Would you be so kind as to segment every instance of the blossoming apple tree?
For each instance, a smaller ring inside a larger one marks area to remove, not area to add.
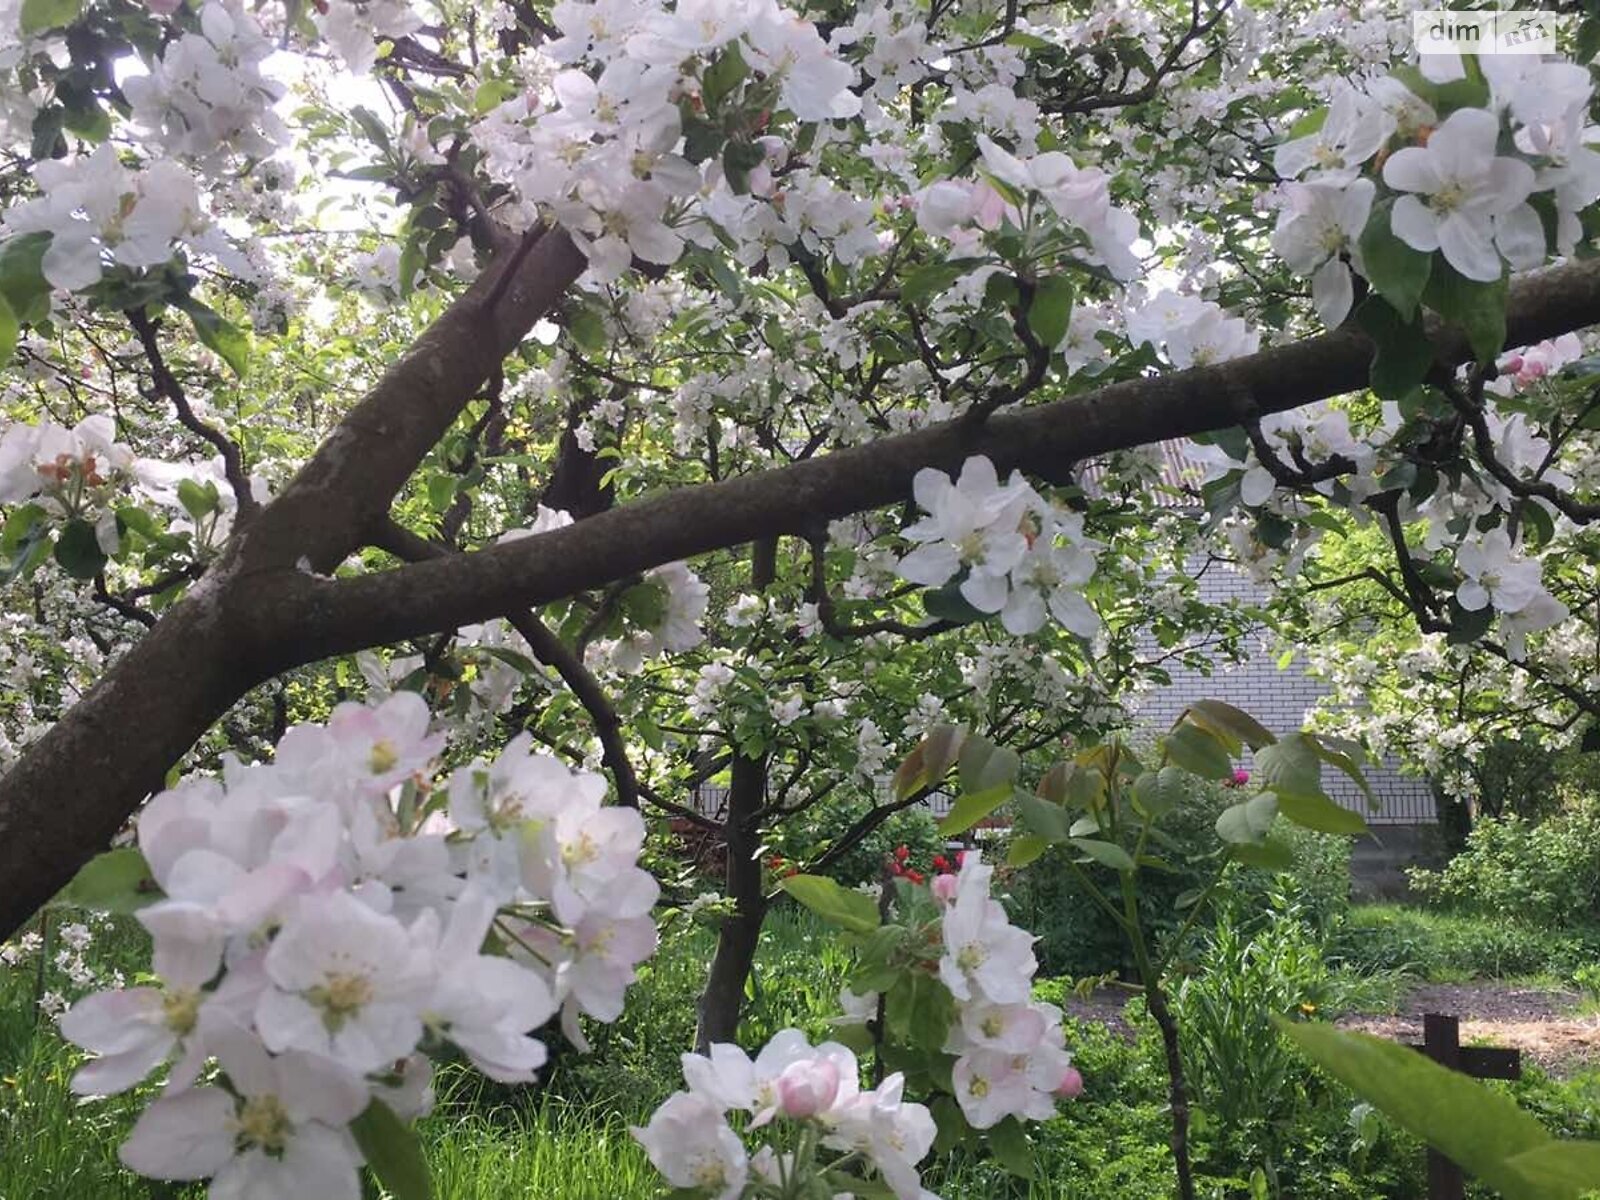
[[[135,1168],[226,1178],[239,1195],[286,1170],[332,1194],[354,1186],[353,1117],[414,1111],[399,1062],[448,1040],[490,1072],[523,1079],[541,1054],[528,1033],[556,1010],[614,1016],[656,892],[637,866],[642,809],[702,825],[723,846],[732,905],[702,1005],[702,1049],[718,1063],[772,887],[755,853],[772,825],[880,775],[948,720],[1029,755],[1116,726],[1122,700],[1179,661],[1238,646],[1242,617],[1194,598],[1193,564],[1215,558],[1280,582],[1285,612],[1378,602],[1421,653],[1495,663],[1494,679],[1576,731],[1590,719],[1594,405],[1582,331],[1600,317],[1592,22],[1568,21],[1560,55],[1415,56],[1398,6],[1030,5],[984,0],[617,0],[262,3],[23,0],[0,9],[0,324],[6,683],[0,689],[0,916],[15,930],[135,815],[164,990],[74,1008],[68,1032],[99,1053],[88,1084],[120,1087],[172,1057],[172,1084],[127,1152]],[[858,1093],[842,1053],[791,1047],[758,1086],[736,1061],[645,1133],[673,1182],[796,1195],[782,1162],[744,1160],[721,1132],[683,1162],[666,1127],[713,1108],[802,1121],[817,1171],[870,1163],[899,1195],[913,1186],[885,1146],[921,1145],[927,1128],[886,1079]],[[1333,821],[1299,792],[1312,740],[1228,830],[1260,851],[1276,805]],[[965,1051],[1050,1043],[1048,1014],[962,1025]],[[954,897],[908,899],[908,922],[989,921],[977,865]],[[1208,479],[1174,482],[1140,446],[1191,435],[1207,444]],[[1129,848],[1035,816],[1038,836],[1121,862]],[[927,772],[815,855],[826,857],[941,779]],[[726,770],[730,804],[718,818],[693,806],[693,786]],[[985,1080],[1026,1114],[1055,1081]],[[191,1086],[213,1058],[229,1084]],[[966,1002],[961,965],[938,986]],[[482,976],[481,1007],[455,985]],[[190,766],[221,780],[173,785]]]

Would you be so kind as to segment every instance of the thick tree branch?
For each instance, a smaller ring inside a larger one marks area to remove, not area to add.
[[[1364,387],[1373,348],[1359,332],[1344,330],[1220,364],[1118,383],[1060,401],[992,415],[980,431],[960,420],[723,482],[692,487],[608,511],[572,526],[463,555],[447,563],[424,563],[380,574],[335,581],[284,572],[258,582],[259,629],[272,646],[293,628],[311,659],[480,621],[521,605],[539,605],[668,562],[779,534],[807,535],[817,524],[904,500],[917,470],[931,465],[954,473],[970,454],[986,454],[1002,474],[1016,468],[1053,480],[1067,475],[1069,464],[1110,451],[1232,426],[1243,396],[1264,416]],[[1517,282],[1508,314],[1508,345],[1522,345],[1600,321],[1600,262],[1556,269]],[[1463,362],[1472,354],[1460,336],[1441,329],[1436,339],[1441,360]]]
[[[778,534],[804,535],[816,522],[903,501],[918,468],[957,469],[970,453],[988,454],[1002,472],[1017,468],[1058,480],[1085,456],[1231,426],[1236,397],[1246,394],[1265,415],[1364,387],[1373,347],[1361,334],[1348,329],[1211,367],[1120,383],[1059,402],[994,414],[974,436],[959,421],[728,481],[686,489],[602,513],[573,526],[469,554],[339,581],[324,578],[387,514],[394,495],[492,371],[586,265],[566,235],[552,231],[515,262],[490,267],[358,404],[278,498],[238,533],[220,562],[9,770],[0,786],[0,937],[16,929],[98,851],[204,731],[252,687],[287,669],[333,654],[453,628],[572,594],[674,560]],[[1600,262],[1590,261],[1520,279],[1511,290],[1507,345],[1524,345],[1600,322]],[[1447,362],[1466,362],[1471,353],[1459,335],[1441,333],[1437,356]]]
[[[239,530],[219,562],[0,778],[0,937],[7,936],[62,887],[88,858],[104,848],[146,795],[162,787],[167,772],[209,727],[254,686],[297,663],[312,661],[292,626],[280,625],[266,641],[252,634],[262,613],[255,581],[310,570],[329,571],[358,546],[416,467],[503,358],[558,300],[587,264],[565,234],[554,231],[519,259],[493,264],[454,302],[346,417],[278,497]]]

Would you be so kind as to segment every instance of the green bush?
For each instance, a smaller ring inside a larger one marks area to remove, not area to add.
[[[1127,969],[1122,939],[1084,891],[1061,849],[1053,849],[1037,861],[1008,876],[1006,902],[1015,922],[1039,936],[1035,949],[1043,975],[1093,976]],[[1280,890],[1294,904],[1302,919],[1318,930],[1329,928],[1347,908],[1350,888],[1350,840],[1285,826],[1280,833],[1295,852],[1295,866],[1285,874],[1233,867],[1222,894],[1234,898],[1244,912],[1266,913],[1270,894]],[[1178,898],[1205,886],[1216,872],[1222,850],[1214,828],[1219,813],[1239,799],[1238,791],[1206,786],[1163,821],[1164,840],[1158,850],[1172,870],[1144,869],[1138,881],[1150,922],[1149,935],[1158,941],[1176,930],[1188,914],[1177,906]],[[1114,893],[1118,886],[1114,872],[1092,865],[1086,869],[1098,887]]]
[[[1412,869],[1409,873],[1412,890],[1433,906],[1455,911],[1509,917],[1551,929],[1568,929],[1600,922],[1600,796],[1589,794],[1539,824],[1516,816],[1479,822],[1468,836],[1465,848],[1441,870]]]

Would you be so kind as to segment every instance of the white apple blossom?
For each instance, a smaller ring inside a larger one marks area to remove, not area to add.
[[[1517,556],[1505,528],[1495,528],[1476,540],[1463,543],[1457,551],[1456,562],[1464,577],[1457,590],[1457,600],[1463,609],[1476,611],[1490,605],[1501,613],[1517,613],[1544,593],[1539,562]]]
[[[652,1163],[674,1187],[699,1189],[715,1200],[734,1200],[741,1195],[748,1172],[749,1159],[745,1147],[712,1102],[693,1092],[679,1092],[670,1097],[653,1113],[647,1127],[632,1127],[633,1136],[643,1145]]]
[[[1502,254],[1517,268],[1543,261],[1545,244],[1542,223],[1526,201],[1536,182],[1533,169],[1520,160],[1495,154],[1501,125],[1495,115],[1482,109],[1463,109],[1451,114],[1430,136],[1426,145],[1397,150],[1383,165],[1383,182],[1406,194],[1396,201],[1390,217],[1394,235],[1421,251],[1442,250],[1449,264],[1469,280],[1494,281],[1503,275]]]
[[[216,1052],[232,1091],[207,1085],[158,1098],[142,1113],[119,1153],[123,1162],[138,1173],[158,1179],[189,1180],[212,1177],[211,1200],[265,1200],[269,1197],[315,1196],[333,1200],[358,1200],[360,1155],[346,1127],[367,1105],[369,1096],[361,1081],[327,1058],[295,1052],[269,1057],[250,1036],[238,1030],[217,1040]]]
[[[1004,608],[1010,590],[1006,577],[1024,556],[1028,545],[1021,527],[1034,491],[1015,474],[1003,487],[990,460],[980,455],[968,458],[956,482],[933,468],[924,468],[912,480],[917,503],[930,515],[905,529],[906,538],[922,544],[901,559],[897,569],[907,581],[938,587],[964,569],[968,574],[959,587],[964,598],[980,611],[994,612]]]
[[[1362,164],[1374,156],[1394,132],[1395,122],[1382,106],[1373,103],[1353,89],[1345,89],[1335,96],[1319,129],[1308,135],[1287,141],[1278,147],[1274,156],[1274,170],[1285,179],[1297,178],[1309,170],[1315,170],[1320,178],[1331,183],[1346,183],[1354,179]]]
[[[1353,301],[1353,281],[1350,268],[1343,256],[1352,252],[1369,218],[1376,188],[1370,179],[1359,178],[1345,186],[1315,181],[1302,184],[1288,184],[1282,189],[1285,202],[1272,240],[1273,248],[1297,274],[1312,277],[1312,301],[1325,326],[1331,329],[1342,323]]]

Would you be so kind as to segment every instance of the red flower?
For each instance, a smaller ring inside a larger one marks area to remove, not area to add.
[[[905,877],[915,884],[921,884],[926,880],[923,874],[913,869],[904,871]]]
[[[932,865],[936,870],[943,871],[949,870],[950,864],[948,860],[942,855],[935,855],[932,860]]]
[[[902,864],[906,862],[910,855],[910,851],[906,845],[903,844],[895,848],[893,853],[896,861]]]

